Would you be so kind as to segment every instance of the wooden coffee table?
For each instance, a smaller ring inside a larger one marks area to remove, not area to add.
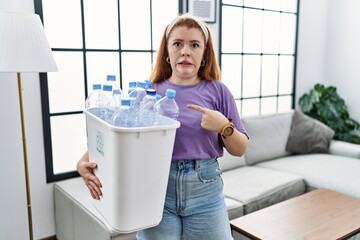
[[[231,229],[252,239],[278,240],[313,239],[322,240],[341,239],[345,239],[354,235],[360,232],[360,199],[355,198],[332,191],[324,189],[318,189],[310,192],[249,214],[230,221]]]

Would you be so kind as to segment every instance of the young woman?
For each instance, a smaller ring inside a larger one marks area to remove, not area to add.
[[[221,172],[217,159],[223,155],[224,146],[231,155],[242,156],[247,149],[248,139],[246,132],[240,119],[234,99],[230,91],[220,80],[220,71],[216,58],[211,34],[209,29],[203,21],[189,14],[184,14],[172,20],[165,30],[161,42],[155,67],[150,77],[157,92],[164,97],[167,88],[176,90],[176,98],[180,111],[178,119],[181,124],[176,133],[163,215],[162,220],[158,226],[139,231],[137,235],[137,240],[197,240],[201,239],[214,240],[232,240],[227,210],[224,200]],[[78,163],[77,168],[89,189],[93,198],[99,198],[101,194],[101,184],[99,180],[93,173],[96,164],[89,162],[87,152]]]

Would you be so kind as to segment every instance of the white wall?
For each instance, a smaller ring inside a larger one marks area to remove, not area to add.
[[[360,84],[360,16],[359,12],[360,8],[360,1],[356,0],[332,0],[329,7],[328,23],[330,27],[327,36],[327,54],[325,59],[326,69],[324,82],[328,85],[336,86],[339,94],[344,98],[351,116],[359,122],[360,122],[360,110],[359,106],[360,100],[359,96]]]
[[[324,62],[326,51],[327,17],[328,0],[300,0],[300,8],[299,19],[298,36],[297,59],[296,91],[296,108],[298,108],[298,100],[303,94],[308,92],[317,82],[323,83],[324,79],[324,75],[326,71],[326,67]]]
[[[340,93],[348,103],[351,115],[360,120],[360,109],[356,108],[357,103],[356,92],[359,88],[359,71],[357,66],[360,49],[359,45],[360,35],[360,17],[356,12],[360,7],[358,0],[301,0],[300,9],[300,16],[297,70],[297,98],[310,89],[316,83],[332,84],[338,87]],[[1,141],[0,147],[1,157],[0,180],[1,198],[0,211],[3,215],[0,219],[0,239],[28,239],[28,232],[24,172],[23,163],[20,118],[16,78],[16,74],[0,74],[0,102],[1,116],[0,133]],[[43,143],[40,94],[39,80],[37,74],[23,74],[25,113],[27,141],[30,172],[34,233],[35,240],[50,236],[55,235],[55,228],[53,204],[52,184],[46,184],[45,167],[45,161]],[[0,0],[0,11],[11,11],[34,12],[33,0]],[[214,38],[218,35],[216,26],[210,26],[215,29]]]

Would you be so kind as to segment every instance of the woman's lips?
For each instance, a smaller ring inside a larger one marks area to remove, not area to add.
[[[177,64],[186,65],[194,65],[190,62],[186,61],[182,61]]]

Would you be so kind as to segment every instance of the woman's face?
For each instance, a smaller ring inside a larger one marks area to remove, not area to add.
[[[202,61],[205,48],[205,44],[204,37],[202,31],[196,28],[187,28],[185,25],[180,27],[175,27],[171,32],[168,39],[168,51],[171,65],[172,69],[172,76],[169,78],[176,83],[184,83],[183,80],[190,84],[200,81],[197,74]]]

